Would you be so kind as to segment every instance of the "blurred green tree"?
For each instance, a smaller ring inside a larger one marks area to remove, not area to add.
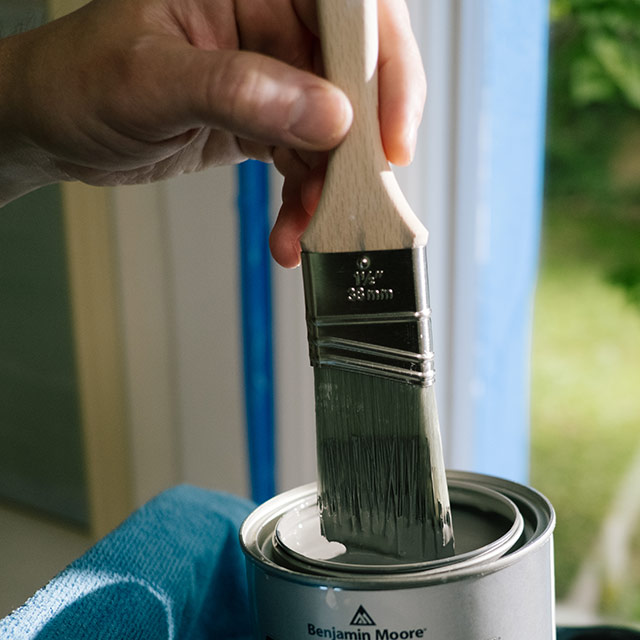
[[[566,86],[569,90],[566,94],[575,108],[597,103],[613,103],[624,104],[640,110],[640,0],[551,0],[552,48],[556,54],[556,66],[565,71],[568,81]]]
[[[640,344],[640,123],[640,0],[550,0],[550,52],[542,258],[537,299],[532,398],[532,483],[548,495],[557,510],[556,549],[557,595],[561,599],[567,595],[594,542],[602,519],[640,441],[638,427],[638,348]],[[640,573],[640,534],[638,530],[629,575],[634,577],[625,601],[605,603],[610,613],[640,620]]]

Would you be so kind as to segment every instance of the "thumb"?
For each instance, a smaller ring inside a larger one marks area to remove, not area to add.
[[[309,72],[295,68],[275,59],[260,54],[243,51],[206,51],[191,49],[189,71],[182,77],[183,99],[191,102],[190,108],[202,124],[228,130],[238,136],[273,145],[285,146],[303,150],[325,150],[333,148],[340,142],[350,127],[353,115],[350,103],[342,91],[324,79]]]

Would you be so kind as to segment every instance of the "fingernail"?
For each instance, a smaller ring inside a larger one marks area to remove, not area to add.
[[[292,105],[288,120],[287,128],[291,135],[304,144],[316,149],[330,149],[340,142],[350,127],[353,115],[351,106],[347,98],[339,89],[329,85],[325,87],[312,87],[301,93],[299,98]]]

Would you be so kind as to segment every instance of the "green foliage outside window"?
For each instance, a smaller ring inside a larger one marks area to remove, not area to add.
[[[546,154],[544,227],[534,332],[532,384],[532,484],[548,495],[557,510],[556,551],[557,594],[560,601],[572,596],[577,577],[596,557],[604,519],[610,516],[617,493],[640,455],[640,210],[640,0],[551,0],[550,55]],[[636,524],[624,552],[626,570],[622,577],[611,574],[604,559],[595,574],[600,581],[596,615],[640,622],[640,522]]]

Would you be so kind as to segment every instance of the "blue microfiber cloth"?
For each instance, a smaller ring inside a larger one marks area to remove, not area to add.
[[[0,622],[0,640],[130,640],[218,640],[235,639],[248,640],[251,636],[251,621],[248,602],[245,566],[238,539],[238,527],[254,506],[248,502],[232,496],[187,486],[181,486],[163,493],[132,514],[124,523],[69,566],[22,606]]]

